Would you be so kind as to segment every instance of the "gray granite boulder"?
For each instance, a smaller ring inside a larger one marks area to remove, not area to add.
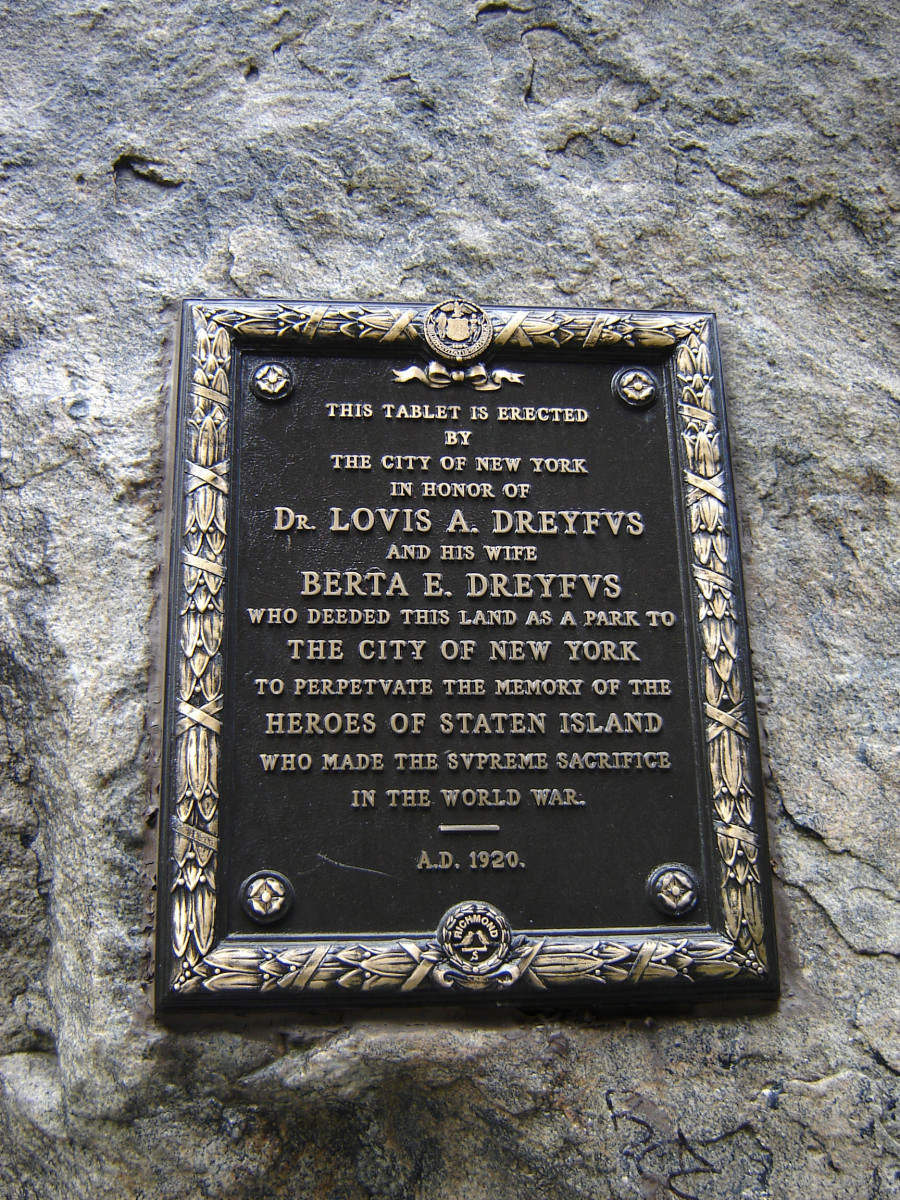
[[[0,44],[0,555],[0,1094],[0,1195],[15,1200],[311,1197],[452,1200],[900,1197],[900,970],[898,435],[897,10],[873,0],[794,5],[601,3],[597,0],[235,0],[81,5],[48,0],[5,6]],[[712,309],[720,314],[756,676],[761,702],[785,992],[779,1010],[762,1015],[637,1019],[444,1012],[157,1023],[150,1010],[149,939],[155,800],[150,788],[165,420],[176,313],[180,297],[298,295],[423,300],[459,291],[486,302]]]

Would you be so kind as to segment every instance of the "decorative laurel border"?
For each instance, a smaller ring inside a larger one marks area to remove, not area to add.
[[[174,589],[177,639],[169,676],[174,679],[170,781],[163,808],[174,811],[162,837],[169,856],[171,904],[162,907],[170,925],[161,932],[160,959],[175,964],[158,991],[162,1007],[250,996],[351,995],[379,991],[426,997],[455,989],[500,992],[519,981],[518,997],[589,986],[721,984],[734,979],[743,989],[773,991],[760,868],[762,817],[753,789],[750,687],[736,584],[739,566],[729,492],[721,399],[717,399],[712,318],[708,315],[507,308],[486,308],[494,329],[493,349],[674,351],[683,460],[683,482],[692,552],[697,627],[701,656],[707,760],[714,813],[724,931],[705,934],[578,939],[518,936],[503,964],[489,976],[468,976],[447,960],[438,941],[382,938],[321,943],[297,939],[283,946],[233,939],[214,945],[217,893],[219,769],[222,737],[224,601],[228,515],[232,348],[235,339],[273,340],[292,345],[363,343],[426,349],[421,325],[428,306],[187,302],[190,372],[181,396],[184,496],[181,538],[176,539],[180,585]]]

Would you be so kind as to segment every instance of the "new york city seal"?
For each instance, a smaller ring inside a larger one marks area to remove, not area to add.
[[[466,362],[475,358],[487,349],[493,338],[493,329],[490,319],[482,309],[471,302],[456,299],[438,304],[428,311],[424,319],[424,333],[427,344],[435,353],[454,362]]]

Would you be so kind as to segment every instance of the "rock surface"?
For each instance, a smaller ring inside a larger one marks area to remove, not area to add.
[[[13,1200],[296,1197],[455,1200],[900,1197],[900,970],[898,436],[897,9],[882,0],[773,5],[524,0],[346,0],[113,3],[48,0],[5,6],[0,53],[0,395],[2,402],[0,741],[0,1194]],[[288,295],[425,299],[458,291],[486,302],[708,308],[720,314],[756,673],[766,735],[769,818],[777,874],[784,1001],[770,1015],[633,1020],[454,1013],[200,1022],[175,1030],[153,1021],[148,1002],[148,856],[153,838],[148,722],[168,374],[179,297]]]

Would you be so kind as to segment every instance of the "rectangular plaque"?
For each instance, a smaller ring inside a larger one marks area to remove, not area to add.
[[[180,356],[161,800],[157,991],[159,1008],[450,1001],[652,1006],[776,995],[777,977],[757,737],[715,322],[710,314],[486,307],[459,300],[436,304],[188,301],[184,306]]]

